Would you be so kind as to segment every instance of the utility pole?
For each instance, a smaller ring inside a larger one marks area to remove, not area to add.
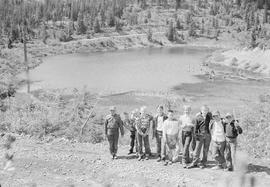
[[[30,87],[29,72],[29,68],[27,54],[27,47],[26,42],[27,44],[26,35],[26,26],[25,24],[27,23],[24,23],[23,30],[23,36],[24,52],[24,60],[26,68],[26,72],[27,86],[27,93],[30,93]]]

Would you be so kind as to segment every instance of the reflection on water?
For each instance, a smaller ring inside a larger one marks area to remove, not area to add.
[[[181,83],[194,83],[200,81],[193,75],[202,73],[201,70],[201,63],[204,57],[210,53],[211,49],[205,49],[177,47],[173,48],[154,48],[129,50],[110,52],[87,53],[79,54],[61,55],[44,59],[44,63],[30,72],[30,77],[33,82],[32,89],[43,88],[81,88],[86,85],[89,90],[96,92],[122,92],[134,90],[153,91],[164,91],[169,89],[172,87]]]

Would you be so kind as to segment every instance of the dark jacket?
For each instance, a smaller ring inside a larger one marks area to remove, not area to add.
[[[205,120],[201,114],[200,114],[196,117],[195,124],[195,134],[210,134],[209,128],[209,124],[212,118],[212,114],[210,113],[211,112],[207,113]]]
[[[110,135],[114,134],[119,133],[119,129],[122,135],[124,134],[123,121],[121,119],[120,115],[116,114],[114,116],[110,115],[106,116],[105,122],[104,127],[105,125],[105,133],[106,135]]]
[[[235,138],[240,134],[242,134],[242,128],[240,126],[235,124],[237,122],[234,120],[230,123],[225,123],[225,129],[226,137],[229,138]]]

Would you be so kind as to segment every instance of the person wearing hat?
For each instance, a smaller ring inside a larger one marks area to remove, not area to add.
[[[213,119],[210,123],[209,128],[211,132],[212,138],[212,146],[213,150],[212,151],[214,158],[216,161],[216,166],[215,166],[211,169],[223,169],[225,164],[225,160],[224,153],[226,144],[225,139],[225,125],[222,120],[220,116],[220,112],[219,111],[215,111],[212,115]]]
[[[161,160],[161,156],[162,140],[162,130],[164,121],[168,118],[166,114],[165,115],[163,106],[159,105],[157,109],[157,114],[154,119],[153,128],[152,133],[153,131],[153,139],[155,136],[156,140],[157,154],[158,158],[157,162],[160,162]]]
[[[239,134],[242,134],[242,129],[239,125],[238,121],[234,119],[234,117],[232,114],[228,113],[227,113],[225,117],[225,122],[226,140],[225,157],[227,166],[226,170],[229,171],[233,171],[234,169],[235,163],[235,159],[237,144],[237,138]]]
[[[184,168],[187,168],[187,165],[190,161],[190,155],[189,151],[191,142],[192,140],[195,123],[195,121],[193,117],[191,115],[191,107],[186,105],[184,107],[184,113],[182,116],[181,115],[179,120],[182,131],[182,142],[183,150],[182,163]]]
[[[209,129],[209,124],[212,118],[212,114],[209,111],[209,107],[206,105],[205,105],[201,107],[201,112],[196,115],[194,133],[194,138],[196,142],[195,143],[195,148],[193,152],[193,160],[191,164],[186,168],[190,168],[197,167],[199,166],[202,170],[206,165],[208,155],[209,147],[210,147],[211,137]],[[200,157],[202,146],[203,148],[203,156],[201,161],[200,162]]]
[[[123,137],[124,135],[123,121],[121,119],[120,115],[116,114],[116,107],[114,106],[111,107],[110,108],[110,114],[106,116],[105,122],[104,127],[105,125],[105,134],[108,140],[110,149],[110,152],[112,156],[112,159],[117,159],[117,151],[118,147],[119,131]]]
[[[142,160],[143,158],[143,146],[144,144],[145,152],[145,159],[148,160],[151,153],[150,145],[149,140],[149,135],[150,129],[153,124],[153,118],[151,115],[147,114],[146,108],[144,105],[140,110],[140,116],[136,119],[135,124],[136,124],[137,136],[138,148],[139,156],[138,161]]]

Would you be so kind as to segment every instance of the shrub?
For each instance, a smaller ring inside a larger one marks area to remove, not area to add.
[[[46,136],[63,137],[71,140],[86,141],[93,143],[97,143],[103,140],[103,128],[101,124],[103,123],[103,117],[95,121],[89,120],[86,125],[81,134],[81,128],[90,114],[93,107],[91,103],[93,99],[89,93],[75,93],[69,96],[52,93],[40,92],[34,102],[28,102],[19,106],[15,101],[11,103],[7,111],[1,116],[0,123],[0,130],[3,132],[12,132],[20,134],[29,135],[44,139]],[[95,116],[91,114],[90,118],[94,118]]]
[[[153,33],[151,29],[149,28],[147,33],[147,37],[148,41],[152,42],[153,40]]]
[[[241,149],[243,149],[256,157],[262,157],[269,158],[270,154],[270,127],[269,123],[270,119],[270,104],[269,95],[267,96],[262,96],[260,97],[261,101],[260,103],[252,107],[248,107],[244,109],[246,110],[241,111],[241,115],[240,117],[243,130],[243,135],[239,138],[240,142],[239,142]]]

